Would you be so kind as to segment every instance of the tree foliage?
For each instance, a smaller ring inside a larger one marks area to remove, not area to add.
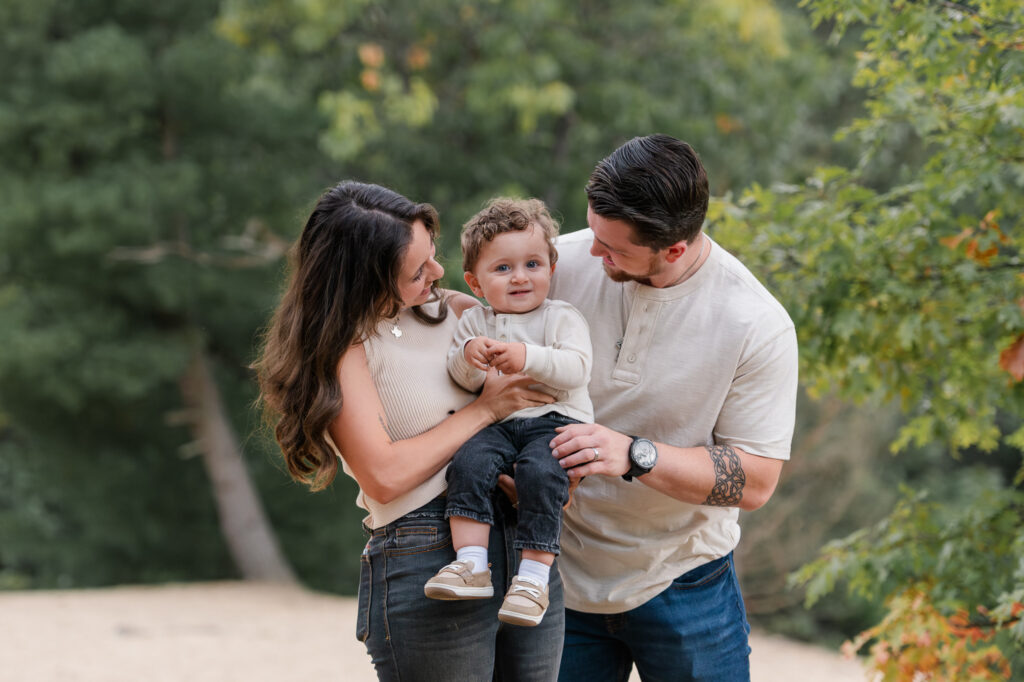
[[[802,185],[755,186],[736,199],[717,202],[710,217],[717,235],[767,278],[795,319],[800,340],[802,380],[818,395],[834,393],[851,400],[896,401],[910,417],[892,445],[893,451],[939,442],[955,455],[969,449],[1015,451],[1017,476],[986,481],[961,509],[911,493],[884,522],[826,547],[820,559],[796,575],[812,603],[844,578],[851,589],[873,596],[889,595],[890,617],[854,642],[858,648],[874,637],[875,667],[889,679],[910,679],[909,670],[950,679],[989,679],[1004,670],[1002,655],[976,646],[998,634],[1008,651],[1024,649],[1024,626],[1018,618],[1024,592],[1024,468],[1019,455],[1024,448],[1024,284],[1020,239],[1024,207],[1024,7],[1012,0],[967,3],[839,0],[809,1],[816,22],[831,22],[836,39],[855,25],[864,29],[854,83],[867,91],[866,113],[841,133],[859,145],[862,157],[851,168],[820,168]],[[924,656],[907,634],[938,625],[951,643]]]
[[[595,161],[628,137],[658,129],[697,140],[722,190],[772,176],[800,177],[828,144],[823,121],[847,88],[801,15],[767,0],[608,3],[369,0],[181,0],[155,4],[129,0],[13,0],[0,6],[0,154],[0,343],[0,578],[10,584],[67,585],[233,576],[232,562],[216,533],[217,512],[199,466],[196,423],[199,390],[185,391],[187,369],[206,359],[232,425],[243,434],[253,430],[253,384],[245,368],[280,285],[283,253],[320,189],[346,176],[379,182],[440,206],[446,224],[456,224],[495,192],[541,195],[566,216],[566,230],[583,225],[583,184]],[[323,557],[360,542],[350,480],[340,479],[333,494],[307,497],[275,468],[275,447],[260,432],[240,440],[286,550],[308,583],[332,589],[352,590],[354,564],[336,570]],[[457,264],[457,231],[447,228],[442,245]]]
[[[811,394],[902,406],[909,418],[892,445],[953,486],[918,477],[888,518],[830,546],[796,578],[816,600],[843,581],[857,593],[888,598],[889,615],[850,646],[870,648],[886,676],[943,670],[959,679],[1000,673],[1018,637],[1024,590],[1020,451],[1024,444],[1024,295],[1020,251],[1024,174],[1024,12],[1016,1],[815,0],[807,5],[820,34],[833,31],[834,43],[824,48],[801,11],[769,0],[670,0],[666,2],[413,0],[177,0],[156,4],[130,0],[11,0],[0,5],[0,154],[0,537],[0,584],[64,585],[231,576],[232,563],[214,530],[216,510],[203,474],[184,457],[194,454],[181,382],[197,352],[209,361],[229,421],[242,433],[253,431],[251,361],[255,335],[274,303],[285,248],[321,188],[346,176],[378,182],[439,206],[446,225],[456,225],[495,193],[538,195],[564,216],[565,231],[584,225],[584,183],[595,161],[633,135],[661,131],[689,140],[701,151],[716,193],[709,228],[779,294],[799,326],[804,381]],[[349,480],[311,499],[274,468],[274,444],[258,433],[242,442],[287,552],[311,585],[344,591],[353,587],[353,568],[333,559],[360,542]],[[832,122],[859,102],[854,86],[867,97],[863,114],[832,142]],[[956,465],[935,444],[968,461],[1011,462],[1007,474]],[[447,227],[441,243],[450,263],[458,263],[456,230]],[[825,457],[811,471],[823,485],[836,484]],[[852,37],[861,43],[856,72],[843,59]]]
[[[298,189],[305,197],[313,177],[308,170],[317,118],[292,105],[271,100],[245,79],[250,67],[243,52],[211,30],[218,3],[207,0],[163,3],[44,0],[13,0],[0,5],[0,73],[5,85],[0,101],[0,296],[0,404],[6,453],[18,461],[19,477],[1,481],[12,506],[3,516],[28,520],[0,544],[0,571],[48,582],[125,580],[134,574],[167,576],[179,565],[216,577],[231,568],[215,538],[189,541],[189,525],[212,513],[209,484],[199,484],[199,494],[183,495],[198,483],[180,454],[209,454],[194,426],[212,415],[183,411],[191,390],[181,383],[190,359],[204,358],[228,377],[242,375],[252,353],[252,334],[269,306],[283,248],[266,226],[293,214]],[[182,521],[174,543],[165,537],[174,519]],[[182,498],[196,502],[183,512]],[[38,549],[49,542],[49,557]]]
[[[289,92],[311,92],[328,124],[320,143],[349,175],[393,186],[410,196],[437,204],[445,222],[458,224],[495,193],[537,195],[564,215],[567,231],[584,225],[585,196],[581,189],[595,162],[630,137],[660,130],[698,143],[718,191],[773,177],[797,178],[809,171],[827,139],[822,113],[841,105],[844,72],[837,74],[801,16],[766,0],[695,1],[619,3],[534,0],[526,2],[367,0],[351,3],[227,0],[220,26],[223,34],[261,54],[262,75]],[[443,248],[457,264],[457,230],[445,230]]]

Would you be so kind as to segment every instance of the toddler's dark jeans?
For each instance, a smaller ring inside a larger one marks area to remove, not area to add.
[[[563,507],[568,498],[568,477],[556,458],[552,456],[549,442],[556,436],[555,427],[580,422],[556,412],[551,412],[542,416],[512,420],[494,424],[477,433],[457,451],[447,473],[448,488],[446,517],[461,516],[494,525],[491,491],[496,487],[499,472],[514,476],[518,498],[518,530],[513,544],[516,549],[531,549],[558,554]]]

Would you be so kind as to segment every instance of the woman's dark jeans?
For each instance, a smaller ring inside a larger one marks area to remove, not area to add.
[[[516,533],[515,512],[502,494],[494,500],[495,518],[489,541],[489,557],[496,594],[492,598],[480,600],[443,601],[426,598],[422,586],[441,567],[455,559],[443,495],[385,527],[373,530],[361,557],[357,637],[365,643],[380,680],[391,682],[482,682],[488,680],[557,680],[564,633],[564,614],[562,586],[556,563],[551,573],[549,610],[539,626],[524,627],[499,623],[496,615],[518,563],[512,540]]]
[[[514,541],[514,548],[536,550],[558,554],[563,508],[568,499],[568,477],[556,458],[552,456],[549,443],[556,435],[555,428],[579,422],[556,412],[552,412],[541,416],[511,420],[490,425],[476,434],[457,451],[447,472],[448,490],[447,517],[460,516],[489,524],[493,524],[492,497],[499,473],[514,475],[518,499],[518,532]]]

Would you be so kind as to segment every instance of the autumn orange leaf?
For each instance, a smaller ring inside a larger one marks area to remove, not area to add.
[[[715,125],[720,132],[726,135],[737,131],[743,128],[742,122],[733,117],[725,113],[719,113],[714,116]]]
[[[379,44],[373,43],[363,43],[358,48],[358,55],[361,62],[366,66],[372,69],[378,68],[383,64],[385,55],[383,49]]]
[[[379,72],[373,69],[366,69],[361,72],[360,79],[362,85],[367,91],[374,92],[379,89],[380,83]]]
[[[1013,378],[1018,382],[1024,380],[1024,334],[1021,334],[1015,341],[1015,342],[1001,352],[999,362],[1000,367],[1010,373]]]
[[[430,52],[422,46],[416,45],[407,50],[406,55],[406,62],[410,69],[415,70],[420,70],[426,67],[430,61]]]
[[[988,266],[992,258],[997,255],[999,250],[997,245],[993,244],[987,248],[980,249],[978,235],[992,229],[996,234],[996,240],[1000,243],[1005,244],[1009,243],[1009,239],[1001,230],[997,221],[999,214],[998,208],[988,212],[982,219],[976,228],[966,228],[956,235],[938,239],[941,244],[952,250],[956,250],[967,239],[966,255],[972,260],[984,266]]]

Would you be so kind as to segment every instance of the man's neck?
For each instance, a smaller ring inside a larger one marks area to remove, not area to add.
[[[682,283],[694,275],[699,269],[707,255],[709,242],[702,231],[693,242],[687,248],[683,256],[674,265],[675,267],[666,268],[660,273],[650,278],[649,285],[655,288],[669,288]]]

